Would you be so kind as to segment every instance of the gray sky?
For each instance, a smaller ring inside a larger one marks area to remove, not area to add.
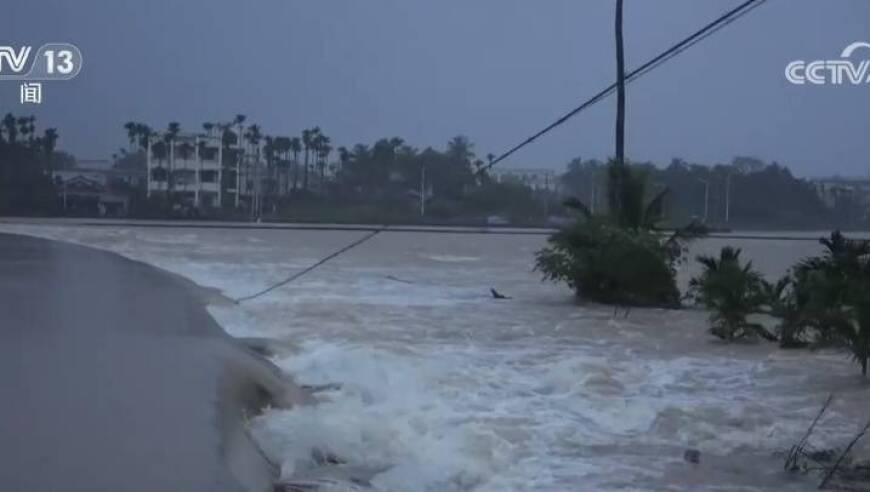
[[[0,112],[35,113],[42,124],[59,127],[61,147],[83,158],[105,158],[127,141],[121,124],[132,119],[161,128],[174,119],[185,128],[199,130],[203,121],[224,121],[241,112],[270,134],[297,134],[305,127],[320,125],[338,146],[398,135],[417,147],[440,146],[455,134],[467,134],[476,144],[477,154],[500,153],[613,81],[613,0],[276,0],[272,1],[164,0],[9,0],[0,19],[0,44],[35,45],[51,41],[75,42],[84,54],[84,69],[74,81],[45,83],[43,106],[21,107],[16,82],[0,81]],[[799,175],[870,175],[870,128],[865,111],[870,101],[870,86],[792,86],[784,79],[784,68],[791,60],[835,59],[853,41],[870,41],[870,0],[769,0],[765,5],[628,87],[628,157],[666,164],[673,156],[704,163],[726,162],[736,155],[753,155],[787,164]],[[740,2],[736,0],[626,0],[627,67],[634,67]],[[506,166],[562,168],[571,157],[602,158],[612,154],[614,99],[609,99],[508,159]],[[870,58],[870,50],[859,51],[858,58]]]

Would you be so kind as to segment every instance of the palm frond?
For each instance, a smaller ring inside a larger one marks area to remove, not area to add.
[[[584,217],[589,219],[592,215],[590,210],[582,201],[575,197],[569,197],[563,201],[563,206],[573,211],[580,213]]]

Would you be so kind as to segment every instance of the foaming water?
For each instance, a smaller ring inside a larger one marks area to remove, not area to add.
[[[274,362],[304,384],[321,387],[318,406],[266,412],[251,422],[252,431],[289,479],[322,469],[325,454],[366,475],[375,489],[396,491],[617,490],[814,490],[812,478],[785,476],[777,452],[796,442],[831,390],[841,395],[820,426],[824,430],[813,443],[818,447],[841,446],[855,431],[870,395],[849,360],[840,354],[777,351],[768,345],[727,345],[714,342],[705,332],[706,314],[698,311],[633,310],[625,317],[605,307],[575,305],[565,288],[544,283],[531,270],[533,253],[544,240],[533,236],[493,236],[386,233],[289,285],[241,305],[211,305],[208,310],[231,335],[268,337],[291,343],[297,349]],[[3,226],[7,230],[63,239],[108,249],[181,274],[234,298],[258,291],[358,237],[360,233],[344,231],[238,231]],[[815,242],[743,241],[736,243],[770,275],[780,275],[797,258],[818,252]],[[701,450],[701,465],[688,465],[682,458],[686,448]],[[697,246],[700,251],[713,251],[728,241],[714,238]],[[494,300],[488,293],[491,286],[512,297],[509,301]],[[692,272],[687,264],[679,274],[683,283]]]

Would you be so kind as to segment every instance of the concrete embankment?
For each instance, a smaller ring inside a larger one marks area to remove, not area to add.
[[[205,291],[180,277],[113,254],[40,239],[0,234],[0,421],[0,490],[41,491],[215,491],[270,490],[277,472],[247,434],[243,420],[268,405],[285,406],[305,403],[306,395],[265,360],[224,333],[203,308]]]

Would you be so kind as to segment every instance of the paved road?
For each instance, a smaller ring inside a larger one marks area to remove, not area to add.
[[[192,287],[165,272],[111,254],[45,240],[0,234],[0,491],[233,491],[268,487],[269,470],[261,456],[239,447],[238,425],[233,426],[239,399],[246,392],[237,384],[227,391],[228,366],[250,365],[246,353],[225,336],[202,307]]]

